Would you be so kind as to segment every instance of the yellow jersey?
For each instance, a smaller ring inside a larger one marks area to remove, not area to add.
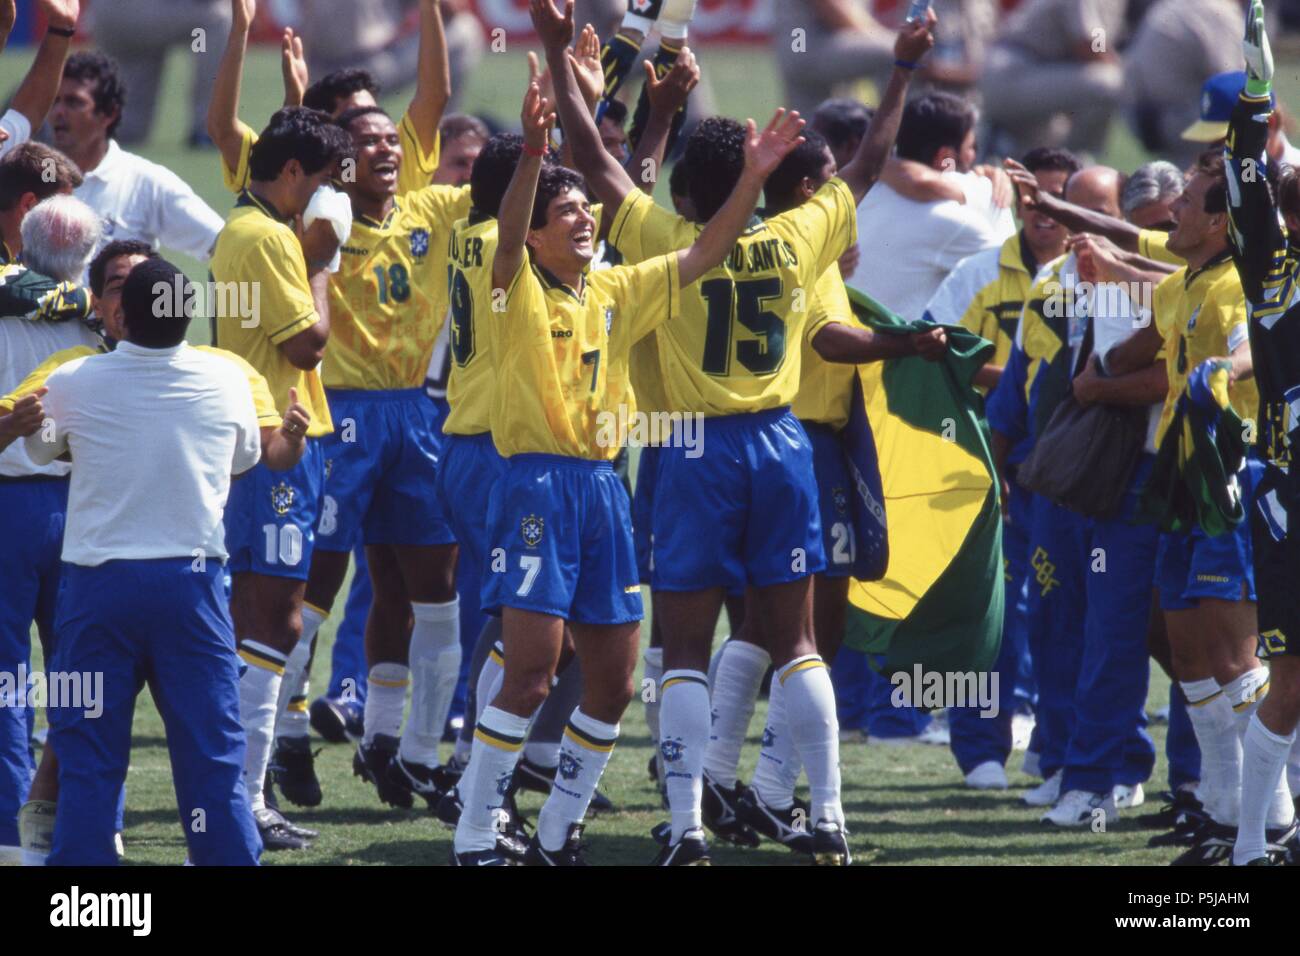
[[[26,376],[12,392],[0,398],[0,411],[10,413],[18,400],[44,386],[50,375],[59,367],[76,359],[110,351],[105,347],[75,346],[52,354]],[[235,353],[209,346],[192,346],[198,350],[224,358],[238,365],[248,378],[259,427],[278,427],[283,420],[276,408],[265,379],[250,365]]]
[[[1157,230],[1141,229],[1138,240],[1138,248],[1139,254],[1149,259],[1177,266],[1182,266],[1186,264],[1185,260],[1179,255],[1168,250],[1167,245],[1169,233]]]
[[[398,173],[397,194],[401,195],[430,185],[430,181],[440,162],[440,140],[436,136],[433,151],[426,154],[421,147],[414,125],[406,112],[397,125],[403,156]],[[250,183],[249,156],[252,146],[258,139],[257,133],[240,121],[241,144],[237,168],[232,170],[222,158],[221,163],[223,182],[227,189],[237,194],[247,189]]]
[[[835,177],[804,204],[772,218],[755,221],[738,240],[730,256],[681,294],[682,314],[662,329],[656,338],[669,408],[711,416],[760,411],[792,404],[799,388],[801,359],[800,337],[814,333],[809,305],[818,279],[856,239],[856,205],[850,188]],[[646,194],[633,190],[620,206],[609,231],[609,241],[631,264],[690,247],[704,227],[658,206]]]
[[[811,345],[811,336],[805,336],[801,345],[802,352],[801,379],[798,393],[792,405],[793,414],[802,421],[824,424],[838,430],[843,428],[849,419],[854,377],[858,367],[853,364],[829,362],[822,358]],[[818,281],[811,304],[810,327],[819,329],[829,323],[856,324],[837,263],[827,269]]]
[[[442,429],[448,434],[471,435],[490,432],[495,385],[490,339],[495,322],[490,321],[495,302],[498,310],[504,307],[504,299],[494,295],[492,269],[497,243],[498,220],[480,213],[472,212],[451,227],[447,249],[447,282],[449,290],[449,347],[451,358],[446,397],[450,408]]]
[[[1235,348],[1248,340],[1248,317],[1245,297],[1237,271],[1230,257],[1226,254],[1191,274],[1185,267],[1167,277],[1155,289],[1152,300],[1154,321],[1165,342],[1164,349],[1169,386],[1157,430],[1156,441],[1161,441],[1173,416],[1178,398],[1184,391],[1191,372],[1203,361],[1217,357],[1228,357]],[[1259,395],[1253,378],[1238,381],[1229,386],[1229,397],[1233,408],[1244,421],[1254,421],[1258,413]]]
[[[615,459],[625,437],[620,426],[634,420],[635,402],[630,385],[628,365],[631,345],[676,315],[681,301],[676,254],[653,258],[635,266],[621,266],[589,273],[579,291],[567,286],[539,266],[524,261],[505,293],[505,311],[490,313],[496,383],[491,419],[493,442],[503,456],[526,453],[544,453],[601,461]]]
[[[470,211],[470,188],[433,185],[394,198],[392,208],[382,222],[355,215],[349,239],[341,248],[340,268],[329,279],[331,333],[322,368],[322,380],[327,388],[377,390],[419,388],[424,382],[435,342],[447,313],[447,248],[451,225]]]
[[[304,371],[293,366],[278,346],[316,323],[318,319],[310,289],[303,249],[292,228],[268,205],[245,190],[217,238],[210,263],[210,273],[214,283],[244,283],[257,307],[251,319],[219,314],[212,319],[212,344],[241,356],[265,378],[280,411],[288,409],[290,387],[297,388],[298,399],[311,415],[308,437],[320,437],[334,430],[318,370]],[[231,296],[216,295],[218,302]]]

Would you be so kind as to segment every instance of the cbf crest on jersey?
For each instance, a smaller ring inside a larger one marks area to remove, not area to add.
[[[282,516],[287,515],[293,504],[295,496],[295,489],[283,481],[271,488],[271,502],[273,509],[277,515]]]
[[[534,515],[528,515],[521,520],[521,534],[525,544],[530,548],[539,546],[544,532],[544,521],[541,517]]]
[[[413,257],[420,259],[427,255],[429,249],[430,235],[427,229],[421,228],[417,228],[412,231],[409,238],[410,246],[410,250]]]

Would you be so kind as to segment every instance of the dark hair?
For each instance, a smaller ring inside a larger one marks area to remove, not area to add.
[[[670,195],[680,197],[689,197],[688,170],[684,162],[676,162],[670,171],[669,180]]]
[[[289,160],[298,160],[306,174],[314,175],[352,152],[350,136],[332,121],[329,115],[323,112],[303,107],[286,107],[276,112],[251,149],[249,159],[250,178],[254,180],[267,181],[276,180]]]
[[[601,120],[608,119],[622,129],[626,120],[628,111],[627,107],[623,102],[616,99],[608,100],[608,102]]]
[[[688,167],[688,193],[695,208],[698,221],[707,222],[721,208],[740,177],[744,164],[745,127],[734,120],[721,117],[709,117],[699,123],[687,141],[683,161]]]
[[[334,123],[346,131],[351,132],[350,127],[355,120],[364,116],[376,114],[392,119],[382,107],[376,106],[361,106],[347,109],[334,119]]]
[[[905,106],[897,139],[897,156],[930,165],[939,150],[946,147],[957,151],[976,123],[976,110],[970,103],[955,95],[939,92],[931,92],[911,101]]]
[[[1020,162],[1029,172],[1034,173],[1041,171],[1061,171],[1071,175],[1082,168],[1082,162],[1071,152],[1064,149],[1049,147],[1037,147],[1025,153]]]
[[[56,194],[74,189],[82,184],[83,178],[76,164],[58,150],[39,142],[29,141],[15,147],[0,160],[0,211],[12,211],[24,194],[33,193],[39,201]],[[54,170],[53,179],[46,173],[49,168]]]
[[[523,150],[523,137],[513,133],[499,133],[489,138],[473,163],[470,175],[471,202],[474,208],[481,213],[494,217],[498,215],[500,204]]]
[[[92,83],[92,95],[95,111],[106,116],[117,112],[117,117],[107,129],[107,135],[111,137],[119,125],[126,100],[126,88],[120,76],[118,64],[113,59],[98,51],[90,50],[75,53],[68,58],[63,70],[62,78]]]
[[[805,127],[803,134],[805,140],[789,153],[769,176],[764,187],[764,195],[767,211],[779,214],[795,205],[792,196],[804,178],[817,179],[826,163],[829,145],[821,134]]]
[[[1210,214],[1226,213],[1228,206],[1227,177],[1223,149],[1211,147],[1202,152],[1198,157],[1194,168],[1195,172],[1208,176],[1213,181],[1205,193],[1203,211]]]
[[[472,136],[485,142],[491,134],[486,123],[482,119],[468,114],[454,113],[444,117],[439,128],[440,136],[443,142],[449,142],[468,136]]]
[[[834,153],[851,146],[855,147],[865,135],[873,115],[872,110],[856,100],[842,97],[827,99],[817,106],[808,126],[823,136]]]
[[[102,295],[104,286],[106,269],[110,261],[118,257],[142,255],[148,258],[157,258],[158,254],[147,241],[130,239],[112,240],[94,256],[89,267],[89,283],[92,293],[97,297]]]
[[[161,257],[153,257],[135,265],[123,284],[121,301],[128,341],[147,348],[170,348],[183,341],[190,321],[195,299],[193,288],[180,269]]]
[[[371,73],[363,68],[345,68],[329,73],[308,87],[304,94],[302,106],[332,114],[338,101],[349,97],[362,90],[366,90],[377,98],[381,88]]]
[[[549,204],[558,196],[572,189],[585,190],[585,181],[579,173],[558,164],[543,165],[540,174],[529,229],[538,229],[547,225]]]

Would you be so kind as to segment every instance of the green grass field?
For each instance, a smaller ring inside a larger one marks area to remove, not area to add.
[[[1036,781],[1019,773],[1020,754],[1013,755],[1012,791],[1001,795],[967,791],[947,747],[888,748],[854,743],[842,746],[844,798],[857,861],[884,864],[1163,864],[1172,853],[1145,849],[1147,834],[1123,819],[1104,834],[1047,832],[1037,821],[1038,813],[1020,805],[1016,793]],[[320,838],[308,852],[268,855],[265,862],[275,864],[444,864],[449,850],[449,833],[424,813],[395,811],[381,806],[370,787],[351,775],[351,748],[324,744],[317,765],[325,792],[325,805],[313,811],[289,812],[295,821],[322,831]],[[652,858],[656,848],[647,833],[666,816],[644,771],[651,751],[639,703],[633,703],[603,785],[620,812],[593,820],[587,831],[593,863],[637,865]],[[127,863],[179,864],[185,857],[161,721],[146,693],[137,709],[126,818]],[[218,211],[225,212],[232,200],[222,187],[215,151],[193,151],[182,145],[190,120],[184,115],[189,53],[176,53],[161,78],[161,113],[145,155],[178,171]],[[779,100],[775,72],[754,68],[767,57],[764,51],[709,48],[702,55],[720,111],[737,116],[766,116]],[[526,72],[522,48],[489,56],[470,81],[461,108],[513,121]],[[256,127],[281,101],[278,57],[268,50],[252,53],[244,83],[243,118]],[[719,846],[714,860],[721,864],[797,864],[783,849],[735,850]],[[1131,169],[1146,158],[1126,128],[1116,123],[1106,159],[1121,169]],[[11,50],[0,62],[0,90],[12,89],[28,66],[29,53]],[[327,684],[329,652],[336,620],[324,627],[311,682],[317,692]],[[1278,69],[1282,98],[1300,103],[1300,72],[1293,58]],[[1160,755],[1149,789],[1164,787],[1163,725],[1152,728]],[[1155,669],[1149,707],[1152,711],[1167,701],[1168,681]],[[750,737],[741,766],[747,780],[757,752],[757,737]],[[385,105],[400,113],[409,92],[386,96]],[[206,274],[201,264],[176,257],[196,279]],[[525,795],[520,806],[532,818],[541,801]],[[751,731],[760,733],[766,705],[761,701]],[[194,338],[206,337],[204,324],[194,323]]]

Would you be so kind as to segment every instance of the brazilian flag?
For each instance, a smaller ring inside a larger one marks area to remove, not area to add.
[[[874,665],[885,674],[909,670],[918,662],[926,671],[980,671],[992,668],[1000,647],[1004,607],[1000,501],[981,398],[970,383],[994,350],[993,344],[963,328],[946,325],[950,352],[937,363],[910,357],[860,365],[861,395],[876,443],[889,536],[888,565],[881,580],[851,582],[846,642],[871,656]],[[932,326],[903,320],[866,295],[849,290],[856,317],[878,334],[909,334]]]

